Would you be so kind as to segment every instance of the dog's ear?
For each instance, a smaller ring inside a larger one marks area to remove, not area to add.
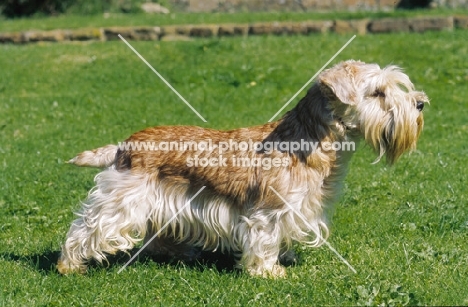
[[[362,62],[350,61],[345,61],[323,72],[318,77],[322,92],[326,95],[330,95],[334,96],[343,103],[348,104],[356,104],[357,92],[354,77],[356,75],[359,65],[363,64]]]

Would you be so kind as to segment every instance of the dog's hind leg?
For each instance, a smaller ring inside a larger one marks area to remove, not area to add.
[[[237,231],[237,235],[241,242],[242,256],[238,266],[248,271],[248,273],[254,276],[273,277],[283,277],[287,274],[285,268],[279,264],[279,256],[282,249],[282,245],[284,238],[281,222],[276,219],[280,218],[273,212],[268,212],[268,210],[261,210],[249,217],[244,217],[243,221],[238,226]]]
[[[152,186],[148,176],[132,174],[128,171],[120,172],[114,169],[107,169],[96,176],[96,185],[83,205],[83,209],[78,218],[73,223],[67,235],[57,267],[60,273],[64,274],[74,272],[84,273],[87,268],[86,264],[89,260],[93,259],[101,263],[106,260],[106,254],[114,254],[119,251],[126,251],[131,249],[145,236],[147,228],[147,222],[152,203],[150,190]]]

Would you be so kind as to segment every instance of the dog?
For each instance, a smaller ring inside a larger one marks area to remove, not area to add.
[[[358,144],[361,138],[376,151],[376,163],[385,156],[387,164],[393,164],[404,152],[414,150],[423,127],[423,107],[429,100],[424,92],[415,90],[408,76],[397,66],[388,66],[382,69],[378,65],[348,60],[322,72],[300,102],[279,120],[264,125],[227,131],[222,131],[190,126],[164,126],[149,128],[131,135],[123,144],[106,146],[79,154],[69,162],[76,165],[106,168],[95,177],[96,185],[90,192],[68,233],[57,266],[59,273],[85,273],[90,260],[104,263],[108,256],[121,251],[127,252],[143,241],[146,251],[151,254],[175,256],[184,259],[195,259],[201,251],[218,251],[236,256],[236,266],[255,276],[283,277],[287,272],[278,259],[295,257],[292,251],[293,241],[318,246],[328,238],[328,220],[330,209],[338,199],[353,151],[339,144]],[[200,145],[196,148],[183,147],[185,143]],[[178,150],[167,148],[168,144],[179,145]],[[160,145],[157,151],[148,145]]]

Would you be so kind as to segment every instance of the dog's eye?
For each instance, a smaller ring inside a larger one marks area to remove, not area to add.
[[[424,102],[422,101],[417,101],[416,106],[417,110],[422,111],[424,107]]]
[[[384,98],[386,97],[384,92],[381,90],[379,89],[375,91],[372,95],[374,97],[379,97]]]

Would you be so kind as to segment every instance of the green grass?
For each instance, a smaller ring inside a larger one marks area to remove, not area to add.
[[[97,170],[72,167],[63,162],[81,151],[120,141],[139,129],[155,125],[194,125],[222,129],[254,125],[266,122],[350,37],[337,35],[239,38],[185,42],[135,42],[131,44],[209,121],[205,124],[194,114],[121,42],[91,43],[38,44],[22,46],[1,45],[0,70],[0,269],[0,306],[238,306],[401,305],[468,305],[468,299],[468,196],[466,192],[468,152],[468,111],[466,99],[468,95],[468,65],[466,61],[468,32],[456,31],[419,34],[399,34],[359,36],[334,62],[351,58],[384,65],[392,63],[404,67],[418,88],[425,91],[433,102],[425,110],[425,127],[417,151],[405,156],[393,167],[371,164],[375,156],[363,145],[353,159],[342,197],[334,214],[330,243],[358,270],[355,275],[327,248],[313,249],[295,246],[302,262],[288,269],[288,278],[278,280],[266,280],[227,270],[218,269],[210,263],[198,265],[161,263],[148,260],[136,262],[117,275],[121,261],[107,269],[95,268],[86,276],[59,276],[54,267],[59,249],[80,202],[92,186]]]
[[[442,9],[430,10],[424,10],[397,10],[389,12],[330,12],[326,13],[308,12],[274,12],[238,13],[234,14],[228,13],[184,13],[178,12],[165,15],[133,14],[126,14],[112,13],[106,18],[102,15],[79,15],[67,14],[54,17],[44,17],[38,16],[34,18],[0,19],[0,32],[7,32],[31,30],[72,29],[76,28],[89,27],[130,26],[159,26],[175,24],[227,23],[244,23],[268,21],[292,21],[315,20],[353,19],[370,18],[397,17],[432,16],[451,16],[455,14],[467,14],[468,10],[446,10]]]

